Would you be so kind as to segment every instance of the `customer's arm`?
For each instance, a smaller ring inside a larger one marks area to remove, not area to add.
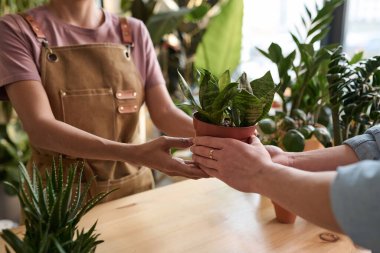
[[[334,214],[342,230],[351,237],[354,242],[375,252],[380,252],[380,165],[380,161],[371,161],[367,160],[358,163],[343,167],[338,168],[338,174],[333,183],[331,189],[331,201]]]
[[[336,231],[340,231],[331,209],[330,200],[330,186],[337,172],[320,172],[316,173],[299,170],[271,162],[271,157],[256,137],[251,145],[246,144],[237,140],[207,137],[197,137],[194,141],[196,145],[191,148],[194,154],[193,158],[195,162],[199,164],[203,170],[211,176],[218,178],[237,190],[245,192],[254,192],[262,194],[270,198],[287,209],[316,224]],[[213,149],[213,159],[208,159],[209,149]]]
[[[328,171],[335,170],[339,166],[351,164],[360,160],[380,160],[380,124],[369,129],[363,134],[344,141],[344,145],[323,149],[304,152],[292,153],[294,152],[285,152],[277,147],[271,146],[266,147],[274,162],[304,170],[313,171]]]
[[[351,164],[358,161],[358,157],[354,151],[350,146],[346,145],[341,145],[334,147],[329,148],[300,152],[287,152],[283,151],[279,148],[274,146],[266,146],[267,151],[270,153],[273,162],[303,170],[316,172],[317,171],[334,171],[339,166],[344,165]]]
[[[323,172],[310,172],[296,169],[272,162],[270,156],[257,138],[253,138],[253,144],[249,145],[236,140],[207,137],[197,137],[194,141],[196,145],[191,148],[194,154],[194,159],[206,173],[220,179],[235,189],[246,192],[256,192],[267,196],[285,208],[318,225],[335,231],[347,233],[358,245],[371,249],[375,252],[380,252],[380,243],[379,239],[380,231],[380,161],[364,161],[350,165],[341,167],[337,171]],[[210,150],[214,150],[212,154],[212,160],[209,156]]]

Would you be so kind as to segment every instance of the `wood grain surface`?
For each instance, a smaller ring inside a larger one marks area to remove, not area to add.
[[[88,227],[98,220],[97,231],[105,242],[99,245],[96,252],[101,253],[117,252],[152,253],[180,253],[184,252],[193,253],[251,253],[270,252],[280,253],[284,252],[347,253],[353,252],[357,253],[371,252],[356,248],[347,236],[332,233],[340,238],[335,242],[329,242],[321,239],[321,234],[331,232],[316,226],[298,217],[295,224],[280,224],[275,219],[273,207],[270,200],[257,194],[250,194],[238,192],[215,179],[202,179],[196,181],[188,180],[100,205],[96,207],[82,219],[81,225]],[[3,242],[0,242],[0,252],[4,252]]]

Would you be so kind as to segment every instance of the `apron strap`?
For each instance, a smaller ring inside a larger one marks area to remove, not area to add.
[[[126,17],[120,17],[120,21],[121,31],[122,39],[123,43],[132,47],[134,46],[132,34],[131,30]]]
[[[45,43],[47,44],[47,40],[45,35],[38,24],[32,16],[26,13],[19,13],[19,15],[23,17],[26,22],[28,23],[36,37],[40,42]]]

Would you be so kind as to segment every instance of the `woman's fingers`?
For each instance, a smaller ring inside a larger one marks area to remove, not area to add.
[[[171,168],[175,168],[175,170],[171,170],[170,172],[166,172],[167,174],[172,175],[184,176],[189,178],[196,179],[201,178],[205,178],[209,177],[207,173],[206,173],[202,170],[195,164],[189,164],[187,163],[183,160],[179,158],[173,158],[173,160],[176,164],[171,166]]]
[[[180,148],[187,148],[193,145],[192,138],[182,138],[165,136],[163,137],[159,137],[162,138],[165,140],[165,146],[168,148],[173,148],[171,147]]]
[[[208,168],[216,170],[217,168],[217,161],[212,159],[201,156],[200,156],[193,154],[193,160],[198,164],[196,165],[203,166],[208,167]]]
[[[201,136],[199,137],[195,137],[193,140],[194,144],[196,145],[205,146],[216,149],[223,149],[224,146],[227,139],[225,138],[209,137],[205,136]]]
[[[199,146],[192,146],[190,149],[193,154],[206,158],[214,160],[218,160],[218,151],[220,151],[219,149],[209,148],[211,147]]]
[[[218,178],[219,173],[218,172],[218,171],[201,165],[199,165],[200,169],[202,170],[209,175],[209,176]]]

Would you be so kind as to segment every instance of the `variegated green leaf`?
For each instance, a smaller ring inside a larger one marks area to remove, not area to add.
[[[230,72],[229,70],[226,70],[221,76],[218,81],[218,86],[220,91],[224,90],[224,89],[227,85],[231,83],[231,79]]]
[[[212,109],[212,104],[215,99],[218,95],[219,93],[218,82],[216,78],[210,72],[206,70],[202,70],[201,73],[200,80],[199,95],[199,99],[202,109],[210,113]]]
[[[267,93],[273,91],[273,90],[275,87],[276,86],[273,80],[270,72],[268,71],[265,75],[260,78],[253,80],[250,84],[253,91],[253,94],[258,98],[265,98],[266,100]]]
[[[186,99],[188,99],[194,106],[198,110],[200,107],[195,100],[192,94],[190,87],[187,83],[186,81],[180,73],[181,72],[177,71],[178,72],[179,80],[179,84],[182,91]]]
[[[221,109],[226,107],[233,97],[238,91],[238,83],[234,82],[227,85],[218,95],[214,101],[212,105],[212,111],[220,111]]]
[[[240,120],[241,122],[239,126],[249,126],[254,125],[257,121],[258,118],[262,115],[263,109],[265,105],[262,100],[258,98],[254,95],[245,90],[241,90],[241,91],[235,94],[232,100],[232,106],[235,110],[239,110],[240,114]]]

